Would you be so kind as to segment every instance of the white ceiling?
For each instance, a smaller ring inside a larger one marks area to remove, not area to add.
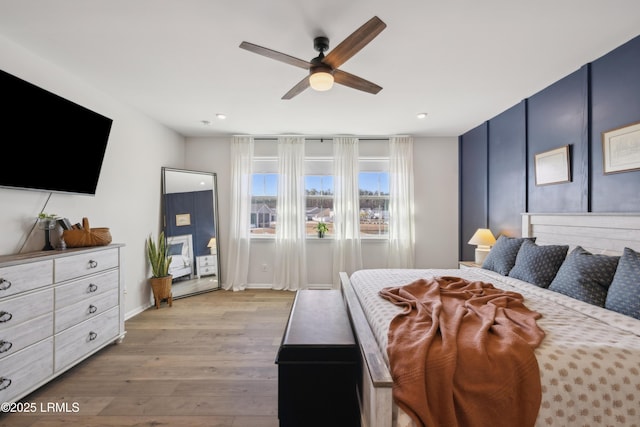
[[[134,107],[185,136],[211,136],[237,134],[371,135],[458,136],[640,34],[640,0],[271,0],[0,0],[0,35],[54,63],[110,95]],[[331,91],[322,93],[309,89],[287,102],[280,97],[305,76],[304,70],[238,48],[244,40],[306,60],[318,55],[313,49],[314,36],[329,36],[331,49],[374,15],[382,19],[388,26],[376,39],[339,68],[383,86],[381,93],[373,95],[337,85]],[[217,112],[229,116],[224,122],[214,118]],[[420,121],[415,114],[427,111],[428,117]],[[210,126],[202,125],[203,120],[212,121]]]

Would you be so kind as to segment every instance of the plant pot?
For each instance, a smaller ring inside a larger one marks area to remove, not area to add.
[[[166,300],[171,307],[172,305],[172,294],[171,289],[172,279],[172,275],[161,277],[154,277],[149,279],[149,282],[153,291],[154,298],[156,309],[159,309],[161,301]]]
[[[318,237],[320,238],[324,238],[325,233],[322,231],[318,231]]]

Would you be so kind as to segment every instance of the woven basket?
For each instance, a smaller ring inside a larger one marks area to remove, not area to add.
[[[77,247],[103,246],[111,243],[112,239],[109,228],[90,228],[88,218],[84,217],[82,224],[84,229],[75,229],[63,231],[63,238],[67,246],[72,248]]]

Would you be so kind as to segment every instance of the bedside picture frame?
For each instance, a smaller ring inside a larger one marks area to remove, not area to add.
[[[603,168],[604,174],[609,174],[640,170],[640,121],[632,124],[602,132],[602,140]]]
[[[534,158],[535,178],[535,182],[536,186],[540,186],[554,184],[571,182],[570,167],[569,144],[561,147],[536,154]]]
[[[186,226],[191,225],[190,216],[189,212],[185,214],[176,214],[175,219],[176,217],[176,226]]]

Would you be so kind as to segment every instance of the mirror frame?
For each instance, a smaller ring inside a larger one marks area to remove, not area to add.
[[[191,261],[193,264],[189,281],[184,280],[174,281],[171,286],[177,291],[173,294],[173,299],[189,296],[211,291],[221,289],[220,241],[218,211],[217,173],[168,167],[161,167],[162,187],[162,204],[161,208],[163,229],[167,238],[172,237],[167,234],[168,226],[167,227],[168,216],[173,213],[168,212],[168,205],[167,201],[168,189],[167,175],[175,173],[184,173],[187,177],[190,175],[206,176],[211,178],[212,182],[212,198],[213,214],[212,216],[214,236],[216,239],[216,262],[217,266],[216,277],[216,286],[208,288],[206,287],[201,288],[201,285],[195,283],[187,285],[187,283],[197,278],[198,260],[198,254],[193,246],[190,248],[192,257]],[[182,283],[185,283],[184,292],[178,289]],[[189,221],[191,221],[191,216],[194,216],[193,221],[197,221],[196,215],[189,215]],[[192,226],[191,222],[184,225]],[[194,245],[193,239],[189,239],[192,243]],[[194,232],[189,235],[193,236]]]

